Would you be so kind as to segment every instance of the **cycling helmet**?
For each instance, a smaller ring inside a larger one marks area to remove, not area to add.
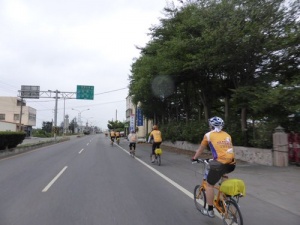
[[[224,122],[223,119],[222,119],[219,117],[213,117],[209,119],[209,125],[213,127],[222,127],[224,126]]]
[[[158,130],[158,126],[156,125],[154,125],[153,128],[153,130]]]

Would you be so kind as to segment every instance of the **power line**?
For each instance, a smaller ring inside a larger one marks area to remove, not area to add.
[[[93,95],[98,95],[108,93],[117,91],[121,90],[128,89],[127,87],[123,88],[122,88],[110,91],[100,93],[96,94]]]

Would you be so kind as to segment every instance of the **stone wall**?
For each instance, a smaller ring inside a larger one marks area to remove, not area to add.
[[[273,164],[272,150],[270,149],[266,149],[252,148],[246,147],[234,146],[234,150],[236,155],[236,159],[238,159],[251,163],[256,163],[258,164],[272,166]],[[164,141],[162,144],[167,146],[174,147],[186,150],[196,151],[200,145],[196,144],[192,144],[184,141],[177,141],[174,143],[168,141]]]

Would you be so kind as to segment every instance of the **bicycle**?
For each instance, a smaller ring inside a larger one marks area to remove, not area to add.
[[[115,145],[114,144],[114,138],[111,138],[111,146]]]
[[[117,137],[116,140],[116,141],[119,146],[120,142],[120,137]]]
[[[130,143],[129,147],[130,149],[129,153],[130,151],[130,157],[131,155],[134,159],[135,155],[135,151],[136,145],[135,143]],[[133,151],[132,149],[133,147]]]
[[[161,164],[161,161],[162,149],[160,148],[156,148],[155,151],[155,160],[158,166],[162,165]]]
[[[214,207],[220,214],[225,225],[232,225],[234,224],[239,225],[243,225],[243,220],[239,205],[238,206],[239,199],[245,195],[245,186],[243,181],[238,179],[227,179],[227,176],[223,176],[218,183],[213,187],[218,191],[215,195],[213,203]],[[197,209],[202,213],[202,210],[205,209],[207,204],[206,199],[206,187],[207,183],[206,179],[209,169],[209,161],[213,159],[197,159],[194,163],[204,163],[204,174],[201,185],[196,185],[194,189],[194,203]],[[233,185],[233,180],[237,181],[238,185],[237,186]]]

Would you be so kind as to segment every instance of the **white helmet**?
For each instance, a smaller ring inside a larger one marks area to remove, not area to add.
[[[221,129],[223,128],[224,124],[223,118],[222,120],[220,117],[213,117],[209,119],[209,125],[213,127],[221,127]]]

